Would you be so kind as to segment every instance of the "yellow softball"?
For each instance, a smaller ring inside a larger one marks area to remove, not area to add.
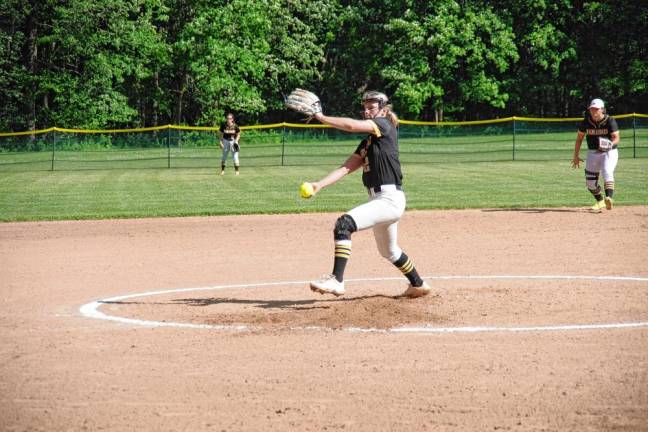
[[[311,183],[305,182],[301,184],[300,189],[300,194],[302,198],[309,198],[313,195],[314,191],[313,185]]]

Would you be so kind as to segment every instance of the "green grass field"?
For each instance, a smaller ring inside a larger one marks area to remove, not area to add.
[[[343,211],[367,200],[358,171],[309,200],[299,198],[298,187],[303,180],[318,180],[337,165],[299,166],[248,166],[242,157],[242,175],[235,177],[231,168],[221,178],[216,158],[211,168],[155,168],[73,169],[57,171],[0,171],[0,221],[56,220],[238,214]],[[592,204],[592,197],[585,188],[583,170],[570,169],[568,156],[562,160],[501,162],[403,163],[404,183],[410,209],[584,207]],[[617,188],[615,205],[648,205],[648,158],[621,158],[616,172]]]

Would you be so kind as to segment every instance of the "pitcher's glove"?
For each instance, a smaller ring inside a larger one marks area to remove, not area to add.
[[[232,145],[232,148],[234,152],[239,152],[240,150],[240,145],[236,142],[235,141]]]
[[[307,117],[307,122],[311,120],[315,114],[323,112],[322,111],[321,103],[319,97],[310,91],[298,88],[292,91],[285,101],[285,106],[293,110],[306,115]]]
[[[612,149],[613,145],[611,140],[607,139],[608,138],[599,137],[599,140],[598,151],[602,152],[606,152]]]

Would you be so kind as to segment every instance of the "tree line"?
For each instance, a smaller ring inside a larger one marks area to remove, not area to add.
[[[283,108],[283,97],[297,86],[319,93],[328,114],[359,116],[359,97],[365,89],[379,89],[390,95],[396,112],[403,118],[421,120],[473,120],[520,115],[540,117],[581,116],[590,98],[603,97],[612,113],[648,112],[648,5],[644,0],[616,1],[552,0],[309,0],[0,0],[0,131],[32,130],[52,126],[79,128],[141,127],[168,124],[213,125],[222,121],[226,112],[234,112],[241,124],[297,120]]]

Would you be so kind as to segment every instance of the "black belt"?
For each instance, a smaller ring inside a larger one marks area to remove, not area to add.
[[[378,186],[368,188],[368,190],[371,194],[373,192],[374,194],[382,191],[382,187],[380,185]],[[402,191],[402,185],[389,185],[391,186],[395,186],[396,190],[398,190]]]

